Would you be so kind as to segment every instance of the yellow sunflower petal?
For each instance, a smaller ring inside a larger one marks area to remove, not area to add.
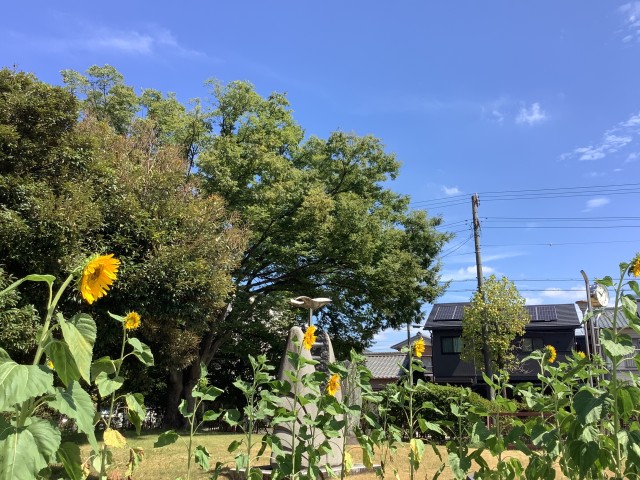
[[[90,304],[105,295],[113,283],[117,278],[117,274],[120,263],[118,259],[114,258],[113,254],[103,255],[91,258],[84,267],[80,281],[80,292],[83,298]]]
[[[307,329],[304,335],[303,341],[303,345],[305,349],[310,350],[312,350],[311,349],[315,343],[317,338],[315,334],[316,328],[316,327],[312,325],[307,328]]]
[[[133,311],[128,313],[124,319],[123,323],[126,330],[133,330],[139,327],[141,321],[140,316],[137,312]]]
[[[340,376],[337,374],[333,374],[330,378],[327,387],[327,393],[332,396],[336,396],[335,395],[340,388]]]

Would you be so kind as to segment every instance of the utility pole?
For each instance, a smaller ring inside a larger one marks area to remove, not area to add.
[[[471,198],[472,204],[472,214],[474,233],[475,250],[477,275],[478,292],[482,295],[484,300],[486,301],[483,290],[483,275],[481,258],[480,237],[480,222],[478,218],[477,210],[479,205],[479,198],[477,194],[473,194]],[[487,330],[486,319],[482,326],[483,357],[484,363],[484,367],[487,377],[492,378],[492,370],[487,341],[488,334]],[[489,386],[489,400],[495,400],[495,393],[493,388]]]

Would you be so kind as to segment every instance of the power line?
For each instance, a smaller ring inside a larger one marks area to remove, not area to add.
[[[640,194],[640,183],[628,183],[626,184],[618,184],[591,186],[547,188],[537,189],[512,190],[479,192],[478,195],[482,197],[483,201],[514,200],[545,198],[574,197],[591,196],[601,194],[619,195],[636,194]],[[425,207],[444,207],[457,205],[465,203],[469,196],[462,194],[448,197],[443,197],[427,200],[410,202],[409,205],[421,205]]]
[[[446,257],[450,255],[452,253],[456,251],[470,241],[473,237],[471,234],[468,238],[456,246],[446,252],[443,252],[440,256],[441,259]]]
[[[574,278],[576,279],[514,279],[510,278],[509,280],[515,282],[573,282],[582,281],[582,279]],[[475,282],[477,278],[473,277],[475,278],[444,281],[440,281],[439,283],[446,283],[471,282],[471,281]]]
[[[608,240],[604,241],[575,242],[558,242],[536,243],[525,243],[503,244],[485,244],[484,247],[495,247],[518,246],[546,246],[550,247],[557,246],[582,245],[602,244],[623,243],[638,243],[637,240]]]

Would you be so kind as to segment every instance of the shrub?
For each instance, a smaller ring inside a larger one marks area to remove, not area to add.
[[[436,410],[425,409],[422,413],[422,417],[426,420],[440,425],[445,432],[445,436],[430,431],[429,437],[436,442],[443,442],[452,435],[452,427],[457,424],[458,419],[451,410],[451,406],[455,399],[459,399],[464,392],[464,388],[455,386],[430,383],[424,383],[418,386],[414,399],[415,405],[419,406],[427,402],[431,402]],[[404,432],[406,437],[407,426],[407,420],[403,412],[402,405],[390,401],[390,421]],[[473,407],[477,407],[496,414],[499,410],[499,406],[482,397],[472,391],[466,401]],[[387,386],[385,390],[381,392],[384,398],[383,403],[392,398],[403,388],[395,384]],[[463,429],[468,432],[476,421],[468,416],[463,419]],[[366,405],[362,408],[376,412],[376,405]]]

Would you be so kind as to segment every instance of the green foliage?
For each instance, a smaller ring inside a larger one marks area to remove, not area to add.
[[[286,98],[278,93],[261,98],[251,85],[243,82],[233,82],[225,86],[214,82],[211,122],[219,127],[197,161],[206,191],[222,196],[231,211],[236,212],[252,231],[248,249],[235,273],[237,293],[233,311],[229,317],[230,328],[249,332],[264,324],[251,321],[254,317],[265,318],[273,308],[284,313],[287,299],[302,292],[330,297],[334,302],[321,311],[319,325],[334,338],[336,351],[346,356],[351,346],[359,348],[368,344],[379,329],[402,324],[420,317],[421,302],[433,300],[443,289],[437,285],[437,254],[450,236],[436,231],[440,218],[429,218],[422,212],[408,213],[408,198],[384,188],[382,184],[398,176],[399,164],[377,138],[336,132],[325,140],[315,137],[304,140],[302,128],[294,121]],[[283,314],[279,319],[282,331],[291,324],[290,314]]]
[[[26,360],[27,353],[35,348],[36,344],[36,334],[41,325],[33,305],[25,305],[21,306],[21,299],[17,290],[13,290],[4,295],[0,295],[0,345],[3,345],[10,357],[19,360]],[[12,282],[11,278],[7,277],[3,269],[0,267],[0,291],[4,290]]]
[[[499,411],[499,406],[473,392],[468,392],[462,387],[429,383],[421,383],[415,387],[413,400],[415,405],[420,406],[427,404],[433,407],[421,411],[418,417],[424,420],[439,425],[443,432],[441,433],[430,431],[427,436],[440,444],[456,434],[458,417],[452,410],[451,406],[453,401],[463,397],[469,405],[492,413]],[[391,421],[404,432],[404,437],[408,435],[408,424],[400,399],[403,393],[403,387],[399,385],[389,385],[381,393],[385,399],[397,399],[392,401],[389,413]],[[474,423],[474,419],[466,416],[463,420],[463,430],[468,433]]]
[[[188,440],[184,442],[187,449],[187,469],[186,480],[190,480],[192,472],[192,463],[194,462],[205,471],[208,471],[210,467],[209,453],[205,447],[199,445],[194,448],[194,442],[195,436],[206,420],[209,421],[217,419],[223,413],[212,410],[204,410],[205,402],[212,402],[218,398],[224,391],[216,387],[208,385],[206,365],[201,364],[199,380],[191,393],[194,400],[194,405],[190,410],[185,400],[182,400],[179,409],[181,413],[188,422],[189,427],[188,434]],[[179,439],[184,441],[180,435],[172,429],[162,433],[154,444],[154,448],[160,448],[174,443]],[[203,410],[201,416],[198,412],[202,409]]]
[[[517,336],[524,334],[524,329],[530,318],[524,306],[525,300],[519,293],[514,284],[504,277],[499,280],[493,275],[483,283],[482,291],[474,294],[470,303],[465,309],[463,320],[463,330],[462,339],[464,346],[461,356],[462,360],[475,364],[484,370],[483,344],[486,343],[493,371],[508,369],[515,366],[514,346],[513,341]]]

